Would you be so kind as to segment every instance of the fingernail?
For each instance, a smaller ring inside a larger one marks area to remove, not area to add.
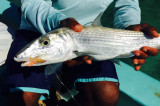
[[[136,66],[135,69],[136,71],[140,70],[141,66]]]
[[[86,60],[87,65],[88,64],[92,64],[92,61],[90,60]]]
[[[83,31],[81,30],[83,29],[82,25],[78,24],[76,26],[75,24],[75,29],[73,29],[77,32]]]
[[[139,63],[136,61],[132,62],[136,65]]]

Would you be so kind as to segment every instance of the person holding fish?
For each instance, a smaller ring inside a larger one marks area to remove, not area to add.
[[[9,74],[7,81],[7,84],[10,90],[10,93],[8,97],[9,105],[24,105],[29,106],[34,105],[38,105],[38,99],[44,99],[44,95],[49,95],[49,92],[52,87],[53,83],[53,77],[56,73],[52,73],[48,75],[45,74],[45,66],[29,67],[21,67],[21,63],[15,62],[13,58],[23,47],[34,39],[41,35],[51,31],[60,27],[69,27],[75,31],[79,32],[83,30],[83,25],[91,25],[99,14],[105,10],[113,0],[102,0],[98,1],[92,0],[88,1],[78,0],[58,0],[54,1],[48,0],[22,0],[22,6],[21,8],[22,12],[20,29],[16,33],[16,37],[11,46],[6,63],[7,63],[7,70]],[[84,106],[92,106],[96,105],[105,106],[110,106],[118,104],[119,92],[119,83],[114,64],[110,61],[92,61],[92,57],[86,56],[78,58],[64,62],[63,67],[62,67],[66,80],[71,82],[75,85],[77,90],[79,91],[78,96],[79,100],[77,100],[78,104]],[[143,32],[152,38],[159,37],[156,28],[153,27],[147,24],[140,24],[140,10],[138,0],[115,0],[115,9],[114,24],[115,28],[131,30],[139,31]],[[141,49],[133,52],[135,56],[132,59],[135,66],[135,70],[139,70],[142,64],[144,64],[146,58],[150,55],[154,56],[158,54],[158,49],[153,48],[149,47],[142,47]],[[34,60],[38,58],[31,58],[33,62],[27,65],[31,66],[36,63]],[[37,60],[40,62],[42,60]]]

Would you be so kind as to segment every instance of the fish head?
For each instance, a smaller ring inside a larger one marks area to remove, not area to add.
[[[49,64],[53,63],[57,63],[65,61],[69,58],[70,58],[73,48],[73,42],[71,36],[70,37],[69,33],[64,33],[67,32],[63,29],[58,30],[54,31],[53,31],[41,36],[33,41],[27,45],[21,50],[19,51],[15,57],[14,56],[15,61],[20,62],[24,62],[20,65],[23,67],[24,66],[37,66]]]

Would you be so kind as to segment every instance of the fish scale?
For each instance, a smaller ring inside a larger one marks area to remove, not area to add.
[[[33,58],[38,56],[41,59],[46,61],[44,62],[35,64],[35,66],[61,62],[81,56],[86,55],[92,56],[95,60],[106,60],[116,58],[128,58],[132,56],[133,56],[132,52],[139,49],[144,46],[148,46],[160,49],[160,38],[155,38],[151,39],[151,38],[145,36],[143,32],[125,30],[108,28],[107,27],[95,26],[83,26],[83,30],[80,32],[76,32],[69,28],[61,28],[50,32],[42,36],[26,46],[29,48],[24,48],[16,55],[15,60],[18,61],[24,61],[24,60],[28,61],[27,58],[29,58],[31,54],[32,54],[33,57]],[[40,41],[44,41],[40,39],[45,39],[45,38],[49,39],[48,45],[42,45]],[[33,50],[35,53],[31,53]]]
[[[71,33],[72,37],[78,46],[78,47],[75,48],[83,47],[84,48],[78,51],[87,53],[89,51],[93,53],[90,55],[89,53],[87,54],[94,57],[95,58],[97,57],[92,55],[93,54],[98,55],[97,61],[98,60],[102,60],[114,58],[127,58],[131,56],[132,56],[132,51],[140,49],[143,46],[148,46],[152,47],[159,48],[160,45],[159,38],[150,39],[150,38],[145,37],[145,36],[142,32],[138,32],[125,30],[116,29],[101,27],[94,27],[92,26],[88,27],[84,27],[84,30],[77,35],[77,34],[72,34]],[[100,50],[96,50],[93,48],[96,48]],[[100,54],[102,55],[99,55]]]

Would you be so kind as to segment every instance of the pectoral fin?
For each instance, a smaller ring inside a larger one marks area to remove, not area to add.
[[[120,60],[116,58],[114,59],[109,60],[112,61],[112,62],[118,64],[116,65],[121,65],[120,62]]]
[[[45,71],[45,75],[49,75],[55,73],[61,69],[63,63],[54,63],[56,64],[51,64],[47,65]]]

